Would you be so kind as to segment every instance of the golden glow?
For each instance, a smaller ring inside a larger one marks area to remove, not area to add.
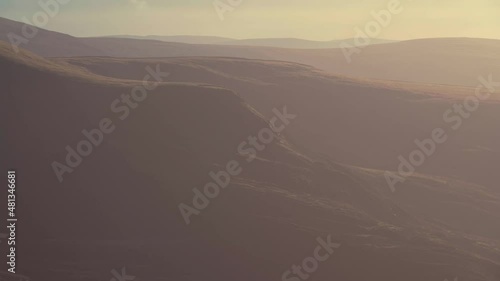
[[[243,0],[241,5],[224,14],[224,21],[220,20],[212,4],[213,0],[147,0],[148,5],[139,5],[129,0],[104,1],[88,0],[84,4],[75,2],[70,4],[50,22],[46,28],[79,36],[93,36],[127,34],[134,35],[210,35],[239,38],[293,37],[316,40],[326,40],[350,38],[355,35],[354,30],[356,26],[362,26],[372,19],[370,13],[385,8],[389,0]],[[404,9],[400,14],[394,16],[390,25],[384,29],[379,38],[400,40],[418,38],[443,37],[465,37],[500,38],[500,0],[399,0]],[[0,15],[20,21],[22,14],[22,6],[18,1],[14,8],[3,7]],[[36,1],[30,1],[23,15],[30,15],[29,11],[36,8]]]

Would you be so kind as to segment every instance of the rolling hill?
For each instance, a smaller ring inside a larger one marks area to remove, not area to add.
[[[437,145],[434,153],[416,171],[421,173],[458,179],[498,189],[500,179],[495,171],[500,164],[500,133],[495,127],[500,121],[500,98],[496,93],[481,102],[477,110],[469,113],[468,118],[460,118],[461,123],[457,123],[458,113],[453,109],[455,104],[461,104],[475,95],[475,88],[364,80],[332,75],[305,65],[276,61],[200,57],[196,58],[138,59],[75,58],[54,60],[58,62],[70,64],[100,75],[124,79],[141,79],[141,70],[148,64],[157,63],[172,73],[169,81],[205,83],[234,90],[253,107],[269,118],[273,106],[286,105],[300,117],[290,126],[289,137],[303,148],[318,155],[326,155],[341,163],[381,170],[397,170],[400,164],[399,155],[407,159],[411,152],[419,148],[414,141],[429,139],[436,128],[442,128],[449,137],[445,144]],[[477,163],[483,163],[478,170]]]
[[[308,84],[308,99],[314,102],[343,99],[312,88],[325,83],[338,83],[334,93],[345,95],[365,94],[361,89],[409,98],[414,103],[422,102],[417,95],[396,89],[405,85],[388,86],[326,75],[307,66],[278,62],[264,62],[227,59],[185,59],[139,60],[92,58],[47,60],[25,51],[15,55],[8,44],[0,43],[0,82],[7,88],[1,110],[7,115],[6,133],[8,163],[19,170],[20,225],[22,246],[18,255],[23,257],[21,272],[34,279],[67,280],[99,280],[111,278],[110,269],[126,266],[127,272],[146,280],[279,280],[285,271],[308,256],[317,244],[316,238],[329,236],[341,245],[309,280],[373,280],[441,280],[458,276],[460,280],[495,281],[500,277],[500,230],[495,226],[500,208],[498,190],[440,177],[417,175],[409,178],[403,192],[391,193],[387,188],[382,171],[344,165],[301,148],[296,139],[306,132],[300,128],[311,119],[312,109],[298,106],[305,81],[312,78],[317,84]],[[232,178],[229,187],[210,200],[210,205],[186,224],[178,209],[180,203],[190,203],[195,187],[201,187],[211,180],[210,171],[219,171],[232,161],[241,163],[242,172]],[[68,162],[66,146],[75,147],[85,136],[82,132],[99,126],[106,117],[116,128],[104,136],[101,143],[59,182],[50,165],[55,161]],[[298,116],[283,133],[275,136],[251,161],[237,149],[242,142],[268,128],[273,107],[282,110],[284,105]],[[147,65],[171,73],[122,119],[109,107],[142,84],[141,79],[147,72]],[[252,100],[249,92],[233,92],[229,83],[224,87],[200,81],[208,74],[225,82],[253,84],[265,87],[283,87],[275,83],[295,81],[296,92],[262,92]],[[448,216],[461,210],[467,205],[465,220],[453,221]],[[265,108],[254,101],[266,102],[261,95],[274,99]],[[194,77],[187,83],[182,75],[192,72]],[[267,81],[269,72],[273,72],[275,81]],[[492,228],[474,228],[478,224]],[[111,69],[118,77],[110,77]]]
[[[266,38],[244,39],[235,39],[211,36],[153,36],[155,35],[147,36],[138,36],[123,35],[119,36],[107,36],[114,38],[144,39],[149,40],[155,40],[167,42],[172,42],[194,44],[211,44],[222,45],[245,46],[274,47],[281,48],[304,49],[324,49],[339,48],[341,42],[348,42],[354,40],[354,39],[324,41],[317,41],[294,38]],[[397,42],[393,40],[373,39],[369,44],[383,44]]]
[[[62,56],[103,56],[107,54],[83,43],[81,39],[65,34],[46,30],[41,28],[37,28],[30,25],[0,17],[0,40],[9,43],[19,41],[17,48],[25,49],[33,52],[41,56],[47,57]],[[26,26],[30,28],[22,28]]]
[[[479,76],[491,74],[495,77],[500,77],[500,55],[497,51],[500,47],[500,40],[465,38],[443,38],[414,40],[384,44],[373,45],[355,49],[349,64],[342,49],[293,49],[255,46],[241,46],[192,44],[123,38],[78,38],[55,32],[40,30],[39,34],[22,47],[40,55],[47,57],[96,56],[126,57],[130,58],[200,56],[246,58],[251,59],[287,61],[305,64],[327,71],[332,74],[374,79],[393,80],[429,84],[459,85],[475,87]],[[19,32],[23,24],[4,19],[0,24],[0,30],[3,35],[0,40],[9,42],[5,35],[12,31]]]

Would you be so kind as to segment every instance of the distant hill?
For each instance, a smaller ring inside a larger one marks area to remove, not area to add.
[[[226,42],[233,41],[234,39],[222,37],[212,36],[191,36],[187,35],[171,36],[160,36],[154,35],[144,36],[122,35],[118,35],[114,36],[105,36],[111,38],[117,38],[138,39],[155,40],[168,42],[172,42],[192,44],[218,44]]]
[[[81,39],[62,33],[50,31],[44,29],[36,28],[36,35],[32,38],[24,37],[22,29],[25,24],[0,17],[0,41],[8,42],[10,44],[12,40],[8,37],[11,33],[12,38],[19,36],[23,42],[19,46],[19,48],[26,49],[44,57],[67,56],[105,56],[106,53],[84,43]]]
[[[239,46],[204,44],[191,44],[153,40],[128,39],[124,38],[77,38],[59,33],[41,30],[38,36],[21,46],[40,55],[50,57],[93,56],[131,57],[175,57],[192,56],[235,57],[253,59],[287,61],[310,65],[334,74],[363,78],[452,85],[476,86],[478,76],[491,74],[495,77],[500,77],[500,40],[465,38],[443,38],[414,40],[384,44],[373,45],[360,49],[351,56],[352,62],[348,63],[342,49],[294,49],[253,46]],[[0,25],[3,36],[0,40],[8,41],[5,36],[9,31],[19,31],[21,24],[4,19]]]
[[[108,36],[114,38],[143,39],[182,43],[197,44],[231,45],[236,46],[249,46],[272,47],[284,48],[305,49],[320,49],[339,48],[341,42],[350,42],[354,39],[323,41],[317,41],[292,38],[267,38],[245,39],[235,39],[219,37],[205,36],[130,36],[125,35],[121,36]],[[372,39],[370,44],[383,44],[397,42],[394,40],[376,39]]]

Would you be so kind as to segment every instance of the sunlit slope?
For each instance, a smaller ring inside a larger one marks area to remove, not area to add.
[[[149,37],[145,39],[121,38],[79,38],[60,33],[39,29],[37,35],[26,43],[19,46],[40,55],[49,57],[99,56],[122,57],[165,57],[198,56],[237,57],[242,58],[286,61],[307,64],[334,74],[348,75],[353,77],[451,85],[477,86],[477,76],[493,74],[495,78],[500,76],[500,40],[469,38],[439,38],[423,39],[372,45],[364,47],[357,46],[353,39],[344,40],[353,48],[304,49],[301,43],[294,42],[287,43],[264,40],[254,39],[235,46],[227,45],[218,45],[218,40],[211,40],[212,44],[191,44],[175,42],[163,42],[161,38]],[[21,35],[22,23],[0,18],[0,40],[7,42],[12,41],[6,36],[10,33]],[[263,44],[283,47],[284,43],[298,48],[285,48],[249,46]]]

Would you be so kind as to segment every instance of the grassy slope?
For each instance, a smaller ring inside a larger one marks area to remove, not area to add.
[[[457,103],[463,103],[464,99],[475,94],[475,88],[354,79],[341,76],[334,76],[305,65],[283,62],[225,58],[119,59],[89,58],[75,58],[55,60],[79,66],[101,75],[129,79],[138,79],[145,65],[159,62],[163,68],[171,72],[170,81],[207,83],[233,90],[243,97],[249,104],[268,117],[273,107],[287,106],[290,112],[297,113],[299,117],[291,127],[289,136],[298,144],[310,151],[327,155],[339,162],[359,166],[385,170],[398,169],[398,155],[406,156],[417,147],[413,140],[429,138],[434,128],[444,128],[449,136],[449,141],[438,148],[437,152],[418,171],[423,173],[460,179],[495,188],[500,179],[495,171],[500,162],[500,135],[494,124],[500,122],[500,97],[494,94],[487,100],[481,102],[480,108],[467,119],[463,119],[463,125],[455,132],[450,129],[452,124],[443,121],[443,114]],[[482,163],[481,169],[477,169],[477,163]]]
[[[23,241],[29,241],[20,254],[25,257],[25,271],[40,279],[65,280],[98,280],[108,277],[111,268],[127,266],[128,271],[144,279],[170,278],[176,280],[264,280],[279,279],[283,271],[307,255],[314,246],[316,237],[332,234],[343,247],[311,280],[324,280],[328,278],[386,280],[441,280],[455,274],[467,280],[498,280],[498,250],[488,249],[473,242],[498,243],[484,238],[465,238],[460,230],[438,225],[400,206],[382,186],[383,176],[331,163],[314,162],[303,156],[284,139],[276,141],[253,162],[246,165],[243,173],[233,180],[231,188],[221,194],[192,226],[186,227],[178,213],[177,204],[191,199],[191,189],[209,181],[207,173],[236,157],[235,149],[240,142],[266,125],[266,121],[230,91],[215,87],[192,84],[162,84],[122,123],[116,120],[117,130],[59,186],[50,168],[50,161],[64,159],[64,146],[81,140],[80,130],[94,128],[100,119],[109,115],[109,103],[139,82],[101,78],[94,79],[80,69],[69,68],[70,75],[58,71],[59,67],[29,54],[15,57],[3,48],[0,60],[0,76],[7,89],[8,107],[4,108],[10,121],[7,127],[9,150],[6,158],[23,173],[22,205]],[[471,204],[478,198],[484,200],[495,195],[475,193],[467,202]],[[432,188],[438,188],[439,181],[431,180]]]
[[[121,38],[77,38],[68,35],[41,29],[38,35],[28,43],[21,46],[40,55],[48,57],[97,56],[132,57],[224,56],[256,59],[289,61],[307,64],[333,73],[357,77],[425,83],[472,86],[477,85],[477,76],[493,74],[495,78],[500,76],[500,57],[497,51],[500,47],[500,40],[469,38],[440,38],[413,40],[386,44],[372,45],[362,49],[352,57],[352,63],[348,63],[341,49],[292,49],[252,46],[234,46],[180,43]],[[10,32],[20,33],[22,23],[0,19],[0,40],[8,42],[6,35]]]

